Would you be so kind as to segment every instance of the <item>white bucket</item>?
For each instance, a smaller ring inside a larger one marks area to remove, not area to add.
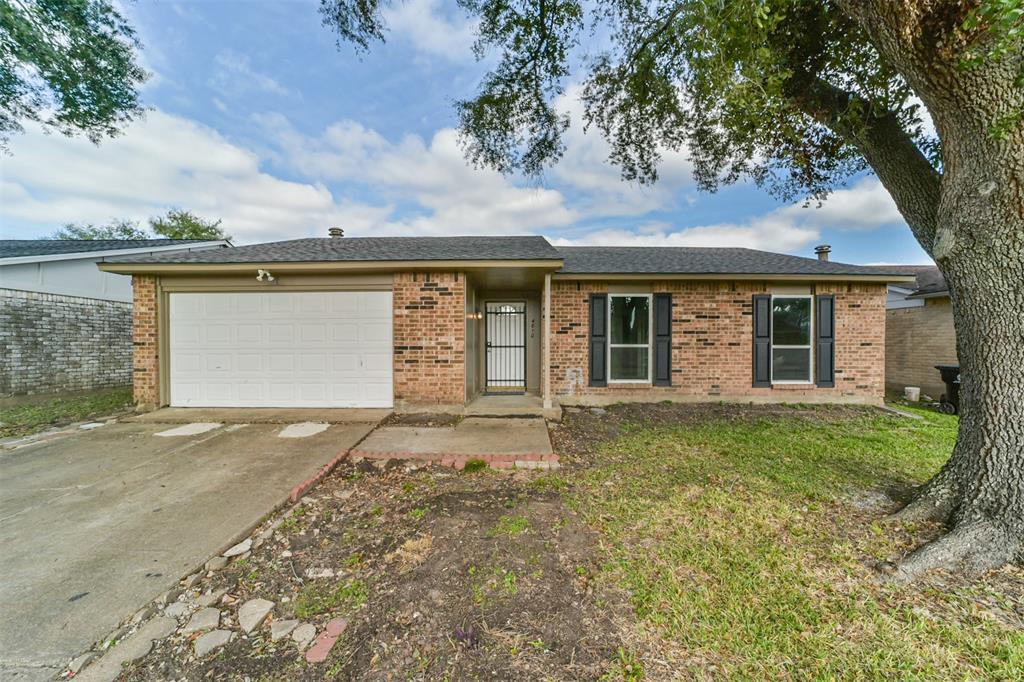
[[[920,399],[920,393],[921,389],[918,387],[905,387],[904,392],[905,399],[910,402],[918,402]]]

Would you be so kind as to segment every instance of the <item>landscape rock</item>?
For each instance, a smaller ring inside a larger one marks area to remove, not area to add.
[[[175,618],[180,618],[189,612],[189,606],[186,602],[180,602],[175,602],[167,606],[164,610],[164,615]]]
[[[213,558],[206,562],[205,569],[209,571],[217,571],[222,569],[228,565],[229,561],[227,557],[223,556],[219,556]]]
[[[202,573],[195,573],[185,578],[182,584],[185,590],[192,588],[202,579]]]
[[[246,539],[233,546],[224,552],[223,552],[222,556],[228,558],[242,555],[250,550],[252,546],[252,538],[246,538]]]
[[[332,578],[335,577],[335,573],[332,569],[326,568],[310,568],[305,571],[306,577],[312,579]]]
[[[131,623],[136,624],[141,622],[153,615],[156,611],[155,606],[149,605],[144,607],[138,611],[132,616]]]
[[[138,630],[110,649],[105,655],[93,664],[83,669],[74,679],[85,682],[110,682],[120,675],[123,664],[140,658],[151,651],[154,640],[164,638],[173,632],[177,624],[173,618],[161,617],[150,620]]]
[[[220,621],[220,611],[215,608],[203,608],[195,613],[189,621],[180,631],[185,634],[207,630],[212,630],[218,626]]]
[[[295,628],[295,629],[292,633],[292,639],[299,645],[300,649],[305,648],[313,639],[316,635],[316,629],[314,625],[305,623]]]
[[[72,660],[68,667],[72,673],[76,674],[98,657],[98,652],[90,651],[79,656]]]
[[[214,630],[204,634],[195,640],[194,647],[196,657],[202,657],[222,647],[228,643],[233,639],[234,635],[231,631],[225,630]]]
[[[306,652],[305,657],[307,662],[312,663],[319,663],[325,661],[328,657],[332,648],[337,640],[347,627],[347,623],[346,619],[336,618],[328,622],[323,632],[319,635],[314,643]]]
[[[258,598],[247,601],[239,607],[238,614],[239,625],[246,634],[250,633],[261,625],[273,609],[275,603],[268,600]]]
[[[168,605],[178,600],[183,591],[178,588],[174,588],[160,595],[155,601],[161,605]]]
[[[220,589],[211,591],[203,594],[196,598],[196,603],[203,607],[208,607],[213,606],[219,602],[227,592],[227,588],[222,588]]]
[[[271,641],[276,642],[290,634],[299,624],[299,620],[274,620],[271,624]]]

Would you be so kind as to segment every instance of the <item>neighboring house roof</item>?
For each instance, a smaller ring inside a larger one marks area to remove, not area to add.
[[[932,266],[923,269],[916,274],[917,289],[909,296],[914,297],[928,297],[949,296],[949,291],[948,286],[943,276],[938,267]]]
[[[22,257],[87,253],[103,251],[121,251],[125,250],[209,243],[220,240],[180,239],[105,240],[66,240],[50,239],[28,240],[5,240],[0,240],[0,259]]]
[[[741,248],[651,247],[554,247],[542,236],[469,236],[465,237],[411,237],[311,238],[268,243],[217,250],[129,256],[110,258],[104,268],[117,272],[160,266],[272,264],[277,263],[365,263],[455,261],[546,261],[559,275],[746,275],[789,276],[867,276],[878,280],[890,276],[898,279],[906,276],[907,272],[894,269],[890,272],[872,268]]]
[[[891,266],[868,266],[879,271],[901,271],[915,277],[915,282],[900,285],[901,287],[910,290],[907,298],[926,298],[949,296],[948,286],[939,268],[933,265],[893,265]]]
[[[828,276],[843,275],[888,275],[901,276],[906,273],[898,270],[882,271],[868,267],[743,248],[687,247],[557,247],[566,260],[560,272],[568,274],[685,274],[818,275]]]
[[[538,236],[489,237],[377,237],[355,238],[311,238],[242,246],[224,250],[166,254],[135,258],[131,257],[112,259],[112,262],[167,264],[214,264],[296,262],[362,262],[407,261],[561,260],[561,255],[545,238]]]

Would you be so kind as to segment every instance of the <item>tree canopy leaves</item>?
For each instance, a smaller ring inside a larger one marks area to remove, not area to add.
[[[0,146],[4,145],[12,134],[20,132],[25,122],[32,121],[67,135],[82,133],[94,142],[117,133],[126,124],[143,113],[137,90],[148,76],[135,59],[139,44],[134,31],[108,0],[4,0],[0,5]]]
[[[221,220],[207,220],[189,211],[181,209],[170,209],[165,215],[151,218],[149,224],[152,233],[141,227],[138,222],[125,219],[116,219],[104,225],[97,225],[89,223],[68,223],[49,238],[55,239],[82,240],[133,240],[159,238],[177,239],[228,240],[232,239],[220,228]]]
[[[706,191],[748,177],[781,196],[824,197],[836,184],[868,167],[863,141],[871,126],[885,126],[889,135],[898,133],[939,172],[940,144],[922,104],[898,68],[881,55],[863,29],[835,0],[461,0],[460,6],[478,20],[477,55],[497,58],[474,97],[456,103],[467,155],[476,163],[506,172],[521,171],[534,176],[558,160],[564,151],[562,137],[570,121],[555,103],[570,82],[582,84],[585,124],[598,128],[611,144],[610,161],[620,167],[625,180],[655,182],[664,151],[686,149],[694,162],[697,183]],[[1023,29],[1019,0],[941,3],[964,59],[982,51],[989,56],[1019,48]],[[323,21],[362,50],[385,37],[382,8],[392,0],[322,0]]]

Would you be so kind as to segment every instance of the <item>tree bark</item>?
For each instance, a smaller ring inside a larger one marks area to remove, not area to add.
[[[906,556],[895,571],[898,579],[911,580],[935,568],[977,573],[1023,558],[1024,545],[1024,125],[1020,122],[1003,137],[992,135],[994,124],[1006,115],[1024,109],[1024,93],[1014,83],[1023,65],[1020,53],[964,70],[955,35],[964,17],[962,4],[954,2],[910,3],[897,0],[837,0],[866,31],[881,54],[897,66],[931,113],[942,143],[943,169],[934,229],[915,229],[923,248],[935,259],[949,284],[961,370],[960,425],[954,453],[942,469],[897,516],[910,520],[933,519],[948,524],[948,533]],[[914,229],[914,217],[903,214]]]

